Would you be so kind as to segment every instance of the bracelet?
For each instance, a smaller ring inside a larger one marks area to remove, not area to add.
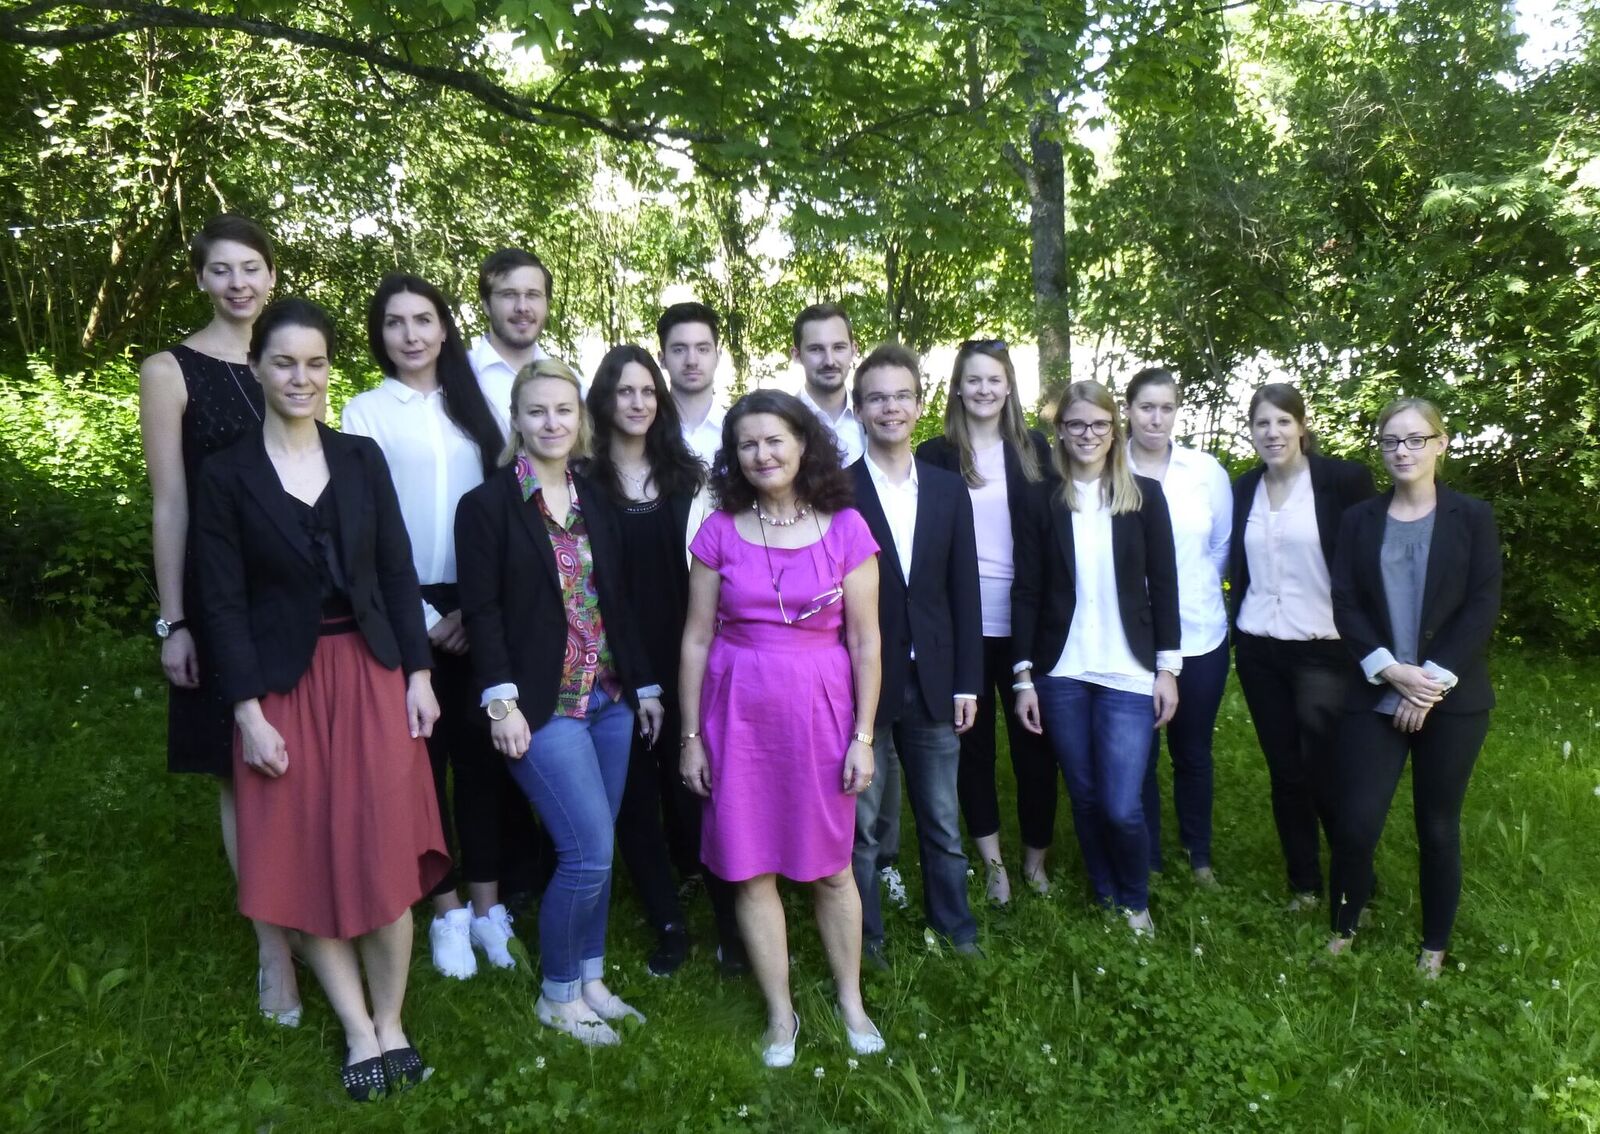
[[[699,739],[701,735],[698,731],[683,733],[680,738],[681,742],[687,742],[691,740]]]
[[[1033,681],[1026,681],[1022,682],[1017,682],[1012,685],[1012,691],[1017,692],[1033,690],[1035,687]]]
[[[873,736],[869,734],[861,732],[854,732],[851,739],[865,744],[870,747],[874,742]]]

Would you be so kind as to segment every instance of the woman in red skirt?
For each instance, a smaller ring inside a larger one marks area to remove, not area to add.
[[[430,653],[407,533],[382,453],[370,439],[342,435],[321,425],[334,335],[327,313],[306,301],[286,298],[267,307],[254,327],[248,358],[265,396],[264,426],[209,460],[202,470],[196,517],[200,579],[222,692],[233,707],[241,911],[250,918],[300,931],[305,954],[345,1029],[348,1050],[342,1078],[350,1097],[363,1100],[422,1081],[427,1070],[400,1025],[412,940],[411,905],[440,882],[449,867],[424,742],[439,712],[430,683]]]

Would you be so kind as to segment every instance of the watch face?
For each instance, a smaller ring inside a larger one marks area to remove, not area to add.
[[[157,637],[164,639],[170,635],[170,624],[162,618],[158,618],[155,622],[154,627],[154,631]]]
[[[496,698],[490,700],[487,707],[488,716],[493,720],[503,720],[509,715],[510,703],[503,699]]]

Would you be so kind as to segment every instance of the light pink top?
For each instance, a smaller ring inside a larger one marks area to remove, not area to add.
[[[1249,570],[1249,586],[1242,602],[1237,625],[1242,633],[1282,640],[1338,639],[1331,603],[1331,579],[1321,544],[1309,465],[1294,480],[1282,507],[1275,512],[1270,507],[1265,476],[1258,484],[1244,530],[1245,552]]]
[[[985,483],[979,487],[968,487],[973,510],[979,576],[982,632],[985,637],[1009,637],[1011,632],[1010,590],[1014,574],[1014,550],[1004,457],[1004,441],[974,452],[975,468]]]

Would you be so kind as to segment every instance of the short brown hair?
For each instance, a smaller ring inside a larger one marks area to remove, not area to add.
[[[224,213],[211,218],[192,238],[189,245],[188,256],[191,269],[196,276],[204,270],[213,246],[220,241],[230,241],[250,247],[261,255],[269,271],[276,272],[274,251],[270,237],[260,224],[243,216]]]
[[[874,369],[883,368],[900,368],[908,371],[912,374],[918,401],[922,400],[924,391],[920,357],[908,347],[896,342],[886,342],[875,347],[859,364],[854,373],[851,400],[859,411],[862,383],[865,375]]]
[[[824,302],[808,306],[801,311],[794,321],[792,334],[793,344],[797,349],[800,345],[802,329],[807,323],[824,321],[835,318],[843,320],[853,341],[854,338],[853,325],[845,309],[840,304],[832,302]]]

